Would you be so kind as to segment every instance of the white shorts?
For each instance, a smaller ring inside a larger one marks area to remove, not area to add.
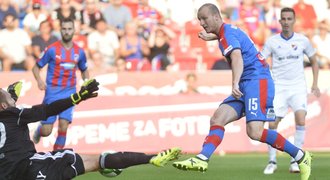
[[[294,113],[298,110],[302,110],[307,111],[307,89],[304,85],[303,87],[299,86],[285,86],[275,85],[275,95],[273,103],[276,116],[277,117],[279,117],[283,118],[287,113],[289,108],[291,108]]]

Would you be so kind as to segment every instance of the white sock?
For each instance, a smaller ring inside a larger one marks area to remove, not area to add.
[[[304,143],[305,135],[305,126],[298,126],[297,124],[296,128],[294,140],[294,145],[299,148],[303,148],[302,147]],[[295,161],[293,157],[291,160],[292,161],[290,162]]]
[[[201,154],[197,154],[199,155],[195,156],[205,161],[209,160],[208,159],[205,155]]]
[[[294,158],[295,161],[299,161],[304,155],[304,152],[301,150],[299,150],[297,154]]]
[[[272,146],[268,145],[269,160],[270,161],[277,162],[276,159],[276,153],[277,149],[273,148]]]

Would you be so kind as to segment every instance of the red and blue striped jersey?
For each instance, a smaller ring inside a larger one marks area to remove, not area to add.
[[[48,64],[48,67],[46,81],[47,87],[73,88],[77,87],[76,86],[76,72],[77,68],[82,72],[87,70],[87,63],[86,56],[83,50],[78,45],[74,43],[73,48],[67,49],[62,45],[61,41],[57,41],[46,48],[43,52],[40,59],[37,61],[37,65],[41,68]]]
[[[263,79],[271,77],[269,67],[265,60],[255,46],[254,42],[249,38],[247,34],[237,27],[233,25],[223,23],[220,29],[218,43],[219,41],[219,47],[222,53],[226,58],[229,64],[231,64],[230,53],[235,49],[240,49],[242,54],[243,62],[244,67],[242,77],[241,75],[241,80],[252,79]]]

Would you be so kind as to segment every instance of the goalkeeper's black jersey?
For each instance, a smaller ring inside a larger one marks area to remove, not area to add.
[[[17,179],[17,176],[24,174],[26,166],[26,162],[28,162],[28,158],[32,156],[36,151],[35,147],[29,136],[29,129],[27,125],[28,123],[38,121],[46,118],[45,105],[38,105],[31,108],[22,109],[14,108],[9,108],[3,111],[0,111],[0,180]]]

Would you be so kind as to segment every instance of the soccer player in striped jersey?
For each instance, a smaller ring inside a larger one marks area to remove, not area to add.
[[[32,70],[40,90],[45,90],[45,94],[43,102],[44,103],[48,104],[76,92],[76,72],[79,68],[83,80],[89,79],[89,74],[87,68],[87,62],[85,52],[76,44],[72,40],[74,33],[74,21],[70,19],[64,19],[61,23],[61,35],[62,39],[52,44],[46,48]],[[56,141],[53,147],[54,150],[61,149],[65,146],[67,130],[69,125],[72,121],[73,107],[72,107],[55,116],[52,116],[41,122],[34,133],[33,140],[37,144],[41,137],[49,136],[52,132],[53,126],[58,116],[59,119],[57,137]],[[40,69],[46,65],[48,64],[46,82],[40,77]]]
[[[247,134],[251,139],[268,144],[279,150],[286,152],[297,161],[301,170],[301,180],[307,180],[311,172],[311,157],[310,153],[295,146],[274,130],[264,129],[264,122],[275,120],[275,113],[273,108],[274,88],[274,84],[270,72],[269,67],[262,55],[257,50],[252,40],[241,30],[237,27],[223,22],[218,8],[213,4],[207,3],[200,7],[197,15],[201,26],[206,30],[199,33],[200,38],[207,41],[214,40],[218,40],[220,50],[231,66],[232,70],[232,94],[221,103],[211,118],[210,123],[210,130],[204,142],[200,153],[196,156],[183,161],[174,162],[173,166],[179,169],[205,172],[208,167],[208,162],[211,156],[224,138],[225,125],[231,122],[238,120],[245,115],[246,118],[246,126]]]
[[[269,122],[269,128],[275,130],[277,129],[278,124],[286,114],[289,107],[293,110],[295,118],[296,130],[294,138],[294,143],[297,147],[301,148],[304,142],[305,132],[305,121],[307,106],[307,89],[304,71],[304,54],[306,54],[310,61],[312,66],[313,76],[313,81],[311,91],[317,98],[321,95],[318,86],[318,65],[315,53],[317,53],[308,39],[308,38],[301,34],[293,32],[295,21],[295,11],[291,8],[283,8],[281,11],[281,18],[279,21],[282,27],[282,32],[271,37],[267,40],[261,53],[267,59],[271,54],[272,58],[272,75],[274,80],[275,88],[274,108],[276,116],[276,122]],[[272,174],[277,170],[276,150],[269,145],[269,162],[264,170],[264,174]],[[292,158],[291,161],[289,171],[293,173],[299,173],[300,171],[295,159]]]

